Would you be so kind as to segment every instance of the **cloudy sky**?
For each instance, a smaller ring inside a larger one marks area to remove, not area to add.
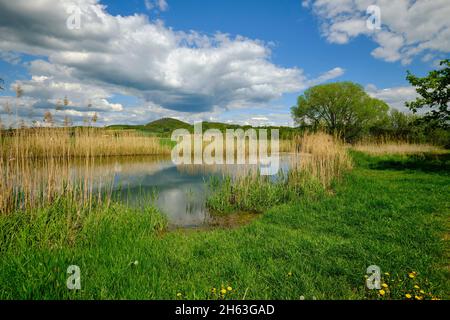
[[[5,90],[0,93],[0,117],[4,123],[12,122],[17,108],[18,116],[28,121],[42,121],[45,111],[51,111],[58,122],[68,115],[75,124],[98,113],[98,125],[117,124],[143,124],[162,117],[172,117],[190,122],[202,120],[259,125],[268,124],[293,125],[289,110],[299,95],[308,87],[325,82],[350,80],[362,84],[368,93],[384,100],[396,109],[404,110],[404,102],[415,98],[415,92],[405,80],[407,69],[420,76],[435,68],[439,60],[450,56],[450,0],[266,0],[131,0],[127,1],[85,0],[0,0],[0,78],[4,79]],[[369,28],[367,8],[372,5],[379,6],[381,15],[380,28]],[[14,88],[19,83],[24,93],[20,100],[15,99]],[[62,103],[66,96],[68,104],[57,110],[55,106]]]

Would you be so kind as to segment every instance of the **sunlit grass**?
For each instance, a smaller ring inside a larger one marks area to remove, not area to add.
[[[0,298],[7,299],[273,299],[381,299],[380,291],[368,292],[365,286],[366,267],[375,264],[390,275],[389,280],[404,276],[409,272],[417,272],[417,277],[404,286],[391,282],[384,276],[383,283],[388,284],[382,299],[399,299],[420,297],[421,289],[433,298],[448,299],[449,289],[445,234],[448,229],[449,172],[445,164],[446,158],[430,159],[434,163],[431,167],[426,159],[399,157],[371,157],[354,152],[355,168],[342,176],[342,182],[333,186],[333,194],[325,193],[315,198],[303,197],[294,202],[274,206],[253,222],[240,228],[185,232],[160,232],[165,222],[151,209],[137,211],[114,205],[106,209],[94,206],[90,212],[73,210],[62,201],[54,203],[52,207],[31,212],[0,216]],[[81,271],[81,291],[72,291],[66,288],[68,265],[78,265]]]

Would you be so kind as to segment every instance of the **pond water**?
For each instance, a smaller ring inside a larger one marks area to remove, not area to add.
[[[132,207],[142,207],[152,205],[156,205],[162,213],[166,215],[171,228],[193,228],[220,225],[228,226],[244,223],[256,215],[241,213],[225,217],[220,217],[210,214],[205,204],[209,191],[209,183],[211,179],[220,179],[226,176],[236,177],[240,175],[257,174],[260,165],[186,165],[178,166],[173,163],[170,157],[143,156],[138,157],[117,157],[99,158],[89,165],[83,160],[71,162],[68,174],[76,179],[81,177],[88,176],[93,186],[93,190],[106,189],[110,190],[113,198]],[[298,163],[299,156],[294,154],[280,154],[280,171],[287,172],[294,163]],[[276,179],[275,175],[270,179]]]
[[[117,158],[109,164],[109,168],[103,168],[103,170],[115,171],[113,193],[122,199],[126,199],[128,205],[141,205],[143,198],[152,201],[150,196],[154,193],[157,207],[166,215],[171,226],[188,228],[214,224],[233,223],[229,221],[218,221],[214,216],[210,215],[206,207],[205,202],[209,192],[208,183],[213,176],[220,179],[227,175],[234,177],[258,172],[258,165],[188,165],[178,166],[174,165],[170,158],[141,157],[141,158]],[[280,159],[280,170],[287,172],[292,165],[298,161],[298,156],[294,154],[281,154]],[[248,219],[244,213],[238,217],[231,217],[228,219],[244,220]]]

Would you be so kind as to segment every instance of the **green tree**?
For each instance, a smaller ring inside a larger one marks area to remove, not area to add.
[[[392,109],[389,116],[389,121],[387,129],[387,132],[391,139],[415,142],[425,142],[423,139],[423,135],[424,127],[419,124],[420,117],[417,115],[404,113],[399,111],[395,109]]]
[[[426,108],[431,109],[424,115],[423,119],[427,121],[433,121],[438,125],[449,129],[450,119],[450,111],[449,107],[450,95],[450,59],[440,61],[441,69],[429,72],[428,76],[421,78],[416,77],[408,71],[407,79],[416,89],[419,96],[415,101],[406,103],[406,106],[416,113],[419,109]]]
[[[389,108],[387,104],[381,100],[370,97],[363,89],[360,85],[350,82],[337,82],[335,83],[325,84],[312,87],[305,91],[303,95],[298,98],[297,105],[292,108],[292,114],[295,121],[301,125],[309,125],[315,128],[324,128],[328,132],[332,134],[336,134],[345,139],[350,141],[355,139],[363,133],[371,128],[387,121]]]
[[[389,118],[390,122],[389,124],[395,135],[401,138],[406,136],[417,121],[419,119],[420,119],[418,116],[401,112],[395,109],[392,109],[390,113],[390,117]]]

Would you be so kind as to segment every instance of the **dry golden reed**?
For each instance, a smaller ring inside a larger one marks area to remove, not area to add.
[[[16,130],[7,135],[3,134],[0,141],[0,149],[2,157],[17,158],[36,158],[59,157],[67,158],[74,157],[109,156],[127,155],[128,156],[141,155],[170,154],[170,147],[161,143],[159,138],[151,136],[146,136],[137,132],[121,131],[116,131],[92,128],[37,128],[31,129]]]
[[[38,128],[0,132],[0,213],[9,213],[15,210],[26,210],[48,206],[61,196],[81,206],[88,206],[100,202],[108,204],[114,177],[109,175],[99,178],[97,173],[99,163],[108,157],[121,156],[169,155],[171,151],[171,144],[162,144],[160,138],[145,135],[135,132],[88,128]],[[330,182],[351,167],[351,161],[344,146],[336,138],[323,133],[307,134],[289,141],[281,141],[280,152],[293,152],[301,154],[301,160],[297,165],[297,169],[315,178],[325,186],[329,186]]]
[[[340,177],[344,172],[352,168],[352,161],[345,147],[339,139],[328,134],[319,132],[320,133],[306,133],[302,136],[296,138],[297,152],[300,152],[301,156],[301,160],[299,164],[298,170],[311,176],[319,180],[324,187],[328,187],[333,180]]]
[[[102,180],[95,178],[96,163],[103,157],[169,154],[171,149],[169,145],[163,145],[159,138],[147,136],[134,132],[120,132],[101,129],[87,128],[38,128],[17,130],[6,132],[0,131],[0,213],[7,213],[17,210],[25,210],[42,207],[50,204],[59,197],[63,196],[82,206],[91,206],[93,202],[109,201],[107,190],[107,186],[112,185],[112,177],[106,177]],[[73,161],[83,162],[74,169]]]
[[[359,151],[373,155],[386,155],[390,154],[407,155],[413,154],[432,153],[442,153],[446,151],[436,146],[425,144],[418,144],[403,142],[391,142],[387,141],[385,142],[359,143],[352,147],[354,150]]]

